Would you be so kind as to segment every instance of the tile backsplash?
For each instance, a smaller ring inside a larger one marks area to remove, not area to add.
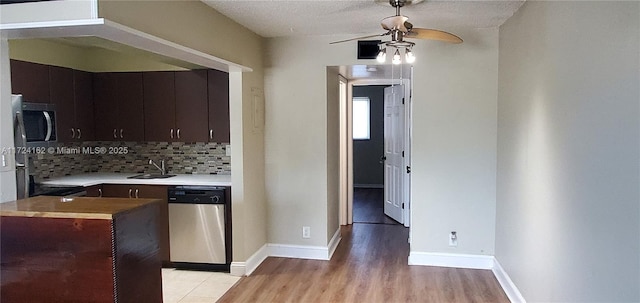
[[[159,165],[161,160],[165,160],[165,166],[168,173],[179,174],[231,174],[230,157],[226,155],[226,144],[197,142],[198,143],[170,142],[112,142],[92,141],[94,142],[70,143],[60,144],[48,149],[46,153],[31,156],[31,167],[30,172],[38,182],[42,180],[68,175],[93,172],[134,173],[159,173],[158,169],[149,164],[149,158]]]

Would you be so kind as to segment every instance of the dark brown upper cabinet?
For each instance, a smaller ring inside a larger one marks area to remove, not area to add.
[[[92,73],[75,70],[73,72],[74,94],[75,122],[76,131],[75,136],[75,141],[86,141],[95,140],[95,125],[94,114],[93,91],[93,77]]]
[[[16,60],[10,60],[11,81],[12,93],[15,94],[23,94],[23,102],[42,103],[50,103],[50,93],[49,70],[49,66],[41,64],[34,63]]]
[[[208,122],[209,126],[209,142],[230,143],[230,129],[229,106],[229,75],[228,73],[216,70],[208,70],[208,92],[209,114]]]
[[[196,70],[194,71],[168,72],[150,72],[144,73],[144,104],[145,126],[145,141],[179,142],[207,142],[208,119],[207,112],[207,70]]]
[[[56,104],[56,112],[58,131],[58,141],[63,142],[74,142],[94,139],[94,128],[92,90],[92,75],[86,72],[78,71],[62,67],[50,66],[50,91],[51,103]]]
[[[98,73],[94,74],[93,88],[94,98],[95,128],[97,140],[112,141],[144,141],[144,135],[143,92],[143,80],[142,73],[138,72],[120,72],[116,73]]]
[[[143,75],[144,99],[145,141],[150,141],[169,142],[177,138],[177,130],[175,126],[175,77],[174,72],[145,72]]]
[[[180,131],[179,141],[190,142],[207,142],[208,134],[208,104],[207,81],[207,70],[192,70],[194,71],[175,72],[176,101],[176,113],[175,117],[176,121],[176,126]]]
[[[49,67],[50,99],[51,103],[56,105],[56,123],[58,132],[58,136],[57,140],[60,142],[70,142],[75,140],[75,115],[74,102],[73,79],[73,70],[67,68],[52,66]]]

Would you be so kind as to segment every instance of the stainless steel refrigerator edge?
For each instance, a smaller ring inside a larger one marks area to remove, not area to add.
[[[14,134],[14,143],[15,147],[14,152],[15,157],[16,173],[17,199],[27,198],[29,195],[29,162],[28,153],[26,153],[27,142],[26,133],[23,116],[22,115],[22,95],[12,95],[12,111],[14,120],[13,124]]]

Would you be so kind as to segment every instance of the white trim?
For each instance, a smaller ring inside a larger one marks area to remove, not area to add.
[[[464,268],[477,269],[492,269],[494,265],[494,257],[485,255],[456,254],[442,253],[416,252],[411,252],[409,256],[408,264],[411,265],[437,266],[442,267]]]
[[[269,252],[269,256],[277,257],[296,258],[302,259],[325,260],[329,260],[328,253],[328,247],[318,246],[295,245],[275,244],[269,243],[268,246]]]
[[[332,238],[329,243],[328,248],[328,259],[330,260],[334,253],[337,247],[341,240],[341,228],[338,228],[334,234]]]
[[[370,188],[383,189],[384,187],[384,185],[382,184],[354,184],[353,188]]]
[[[99,17],[98,12],[98,0],[90,0],[91,4],[91,18],[97,19]]]
[[[234,276],[240,276],[251,275],[260,264],[268,257],[269,257],[267,244],[265,244],[257,251],[253,255],[248,258],[246,262],[232,262],[230,268],[230,274]]]
[[[518,289],[504,269],[502,267],[496,258],[494,256],[494,265],[492,271],[509,299],[513,303],[526,303],[526,301]]]

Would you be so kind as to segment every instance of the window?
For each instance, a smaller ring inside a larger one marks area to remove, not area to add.
[[[370,99],[367,97],[353,97],[353,140],[370,140]]]

